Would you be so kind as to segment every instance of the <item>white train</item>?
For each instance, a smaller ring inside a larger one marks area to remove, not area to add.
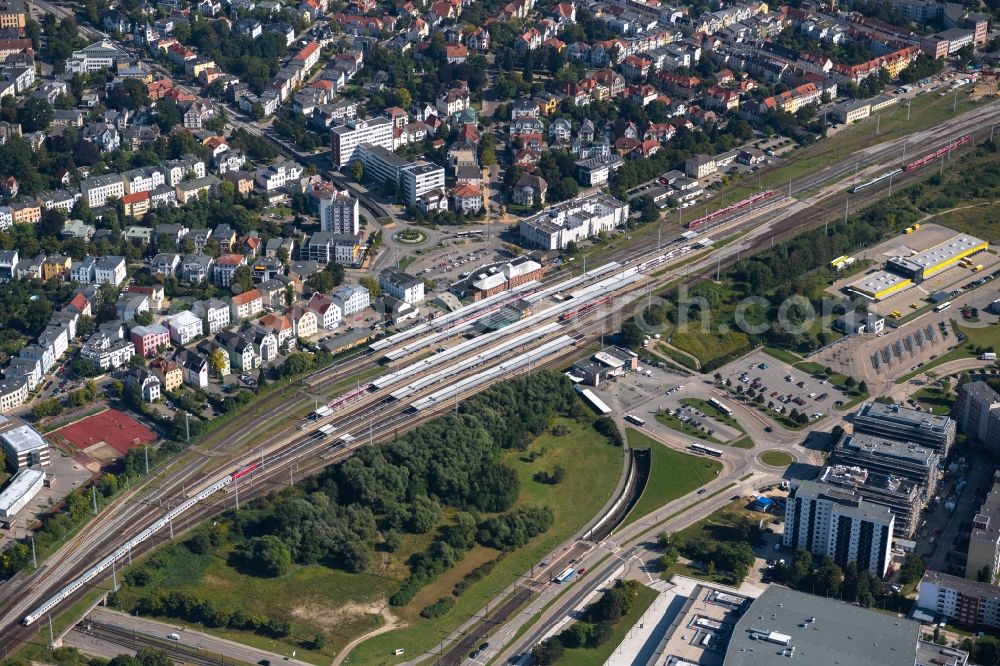
[[[168,525],[176,517],[184,513],[200,501],[231,484],[236,480],[253,472],[258,467],[258,463],[252,463],[233,472],[172,509],[163,517],[137,535],[47,600],[22,620],[23,625],[29,625],[37,621],[62,601],[66,599],[126,555],[137,546]]]

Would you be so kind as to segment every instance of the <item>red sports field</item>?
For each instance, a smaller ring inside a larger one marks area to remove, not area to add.
[[[52,435],[59,436],[80,451],[91,453],[105,445],[114,449],[118,454],[123,455],[130,449],[141,444],[155,442],[158,438],[154,432],[127,414],[112,408],[53,431]]]

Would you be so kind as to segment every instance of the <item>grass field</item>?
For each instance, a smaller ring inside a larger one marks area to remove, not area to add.
[[[704,485],[716,477],[722,466],[719,461],[680,452],[671,449],[636,430],[630,428],[625,431],[631,448],[642,448],[649,447],[651,451],[651,470],[647,484],[640,498],[624,521],[623,526],[627,525],[658,509],[664,505]]]
[[[539,437],[526,452],[503,452],[504,462],[517,471],[523,489],[515,505],[548,505],[554,510],[554,527],[519,550],[507,554],[487,578],[474,584],[460,597],[451,612],[433,621],[419,617],[420,610],[442,597],[450,595],[455,584],[476,567],[500,556],[497,550],[475,546],[449,571],[419,592],[409,605],[400,608],[388,607],[386,601],[409,572],[406,562],[413,554],[424,550],[435,534],[405,535],[400,548],[387,556],[377,553],[367,573],[354,574],[320,565],[296,566],[288,575],[271,579],[246,575],[227,564],[227,550],[216,554],[196,555],[180,544],[166,546],[172,551],[160,571],[163,589],[190,592],[221,608],[238,608],[267,617],[285,617],[292,623],[290,636],[280,640],[226,629],[203,629],[210,633],[289,656],[296,649],[298,658],[311,663],[326,664],[353,639],[376,630],[392,618],[405,628],[373,638],[355,650],[354,663],[392,663],[400,660],[391,656],[396,647],[404,647],[409,658],[425,650],[475,612],[535,562],[589,520],[611,496],[619,480],[624,458],[622,449],[611,445],[588,424],[559,418],[555,422],[569,427],[569,434],[559,437],[547,433]],[[567,471],[562,484],[546,485],[532,479],[536,471],[549,470],[559,464]],[[125,586],[122,593],[122,607],[131,608],[138,597],[135,590]],[[318,634],[325,636],[325,646],[319,651],[305,649],[303,644]],[[443,521],[448,521],[454,510],[444,510]]]
[[[563,657],[556,663],[568,666],[602,666],[625,637],[627,633],[654,601],[659,594],[656,590],[639,584],[638,595],[628,613],[616,623],[610,639],[602,645],[594,649],[578,648],[565,650]]]
[[[758,457],[764,464],[776,467],[786,467],[794,462],[794,457],[787,452],[775,450],[769,450],[761,453]]]
[[[745,433],[743,427],[731,416],[723,412],[712,405],[707,401],[697,398],[685,398],[680,400],[681,404],[693,407],[701,411],[708,416],[728,426],[741,433]]]
[[[933,414],[949,414],[953,407],[957,396],[951,391],[946,392],[939,387],[932,386],[918,391],[911,396],[922,406]]]
[[[372,638],[351,651],[349,663],[388,664],[414,657],[429,649],[516,579],[520,575],[586,523],[611,496],[620,478],[623,462],[623,451],[608,444],[591,426],[559,418],[556,422],[571,428],[569,436],[557,437],[547,433],[541,436],[524,452],[508,452],[504,454],[505,463],[517,471],[523,489],[516,505],[548,505],[555,513],[555,522],[548,532],[535,538],[526,546],[507,555],[486,578],[470,586],[447,615],[434,620],[419,619],[419,611],[430,602],[448,594],[455,583],[485,557],[477,551],[486,551],[495,558],[496,552],[474,547],[456,568],[423,590],[413,602],[397,612],[410,625]],[[566,469],[565,481],[553,487],[533,481],[534,473],[543,470],[551,470],[558,463]],[[394,658],[391,653],[400,646],[406,650],[406,657]],[[533,463],[528,459],[533,452],[543,452]]]
[[[722,356],[743,350],[749,350],[750,344],[748,336],[741,332],[730,332],[722,334],[698,331],[677,331],[672,336],[672,345],[696,358],[702,366]]]

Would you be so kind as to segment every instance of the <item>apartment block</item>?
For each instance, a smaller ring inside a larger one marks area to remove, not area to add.
[[[381,147],[387,150],[391,150],[393,146],[393,129],[391,121],[387,118],[379,117],[371,119],[355,119],[348,122],[331,130],[331,146],[333,163],[338,167],[342,167],[358,159],[358,149],[361,144],[366,143]]]
[[[859,570],[866,569],[881,577],[885,575],[889,564],[889,553],[893,536],[894,516],[887,508],[867,502],[858,494],[811,481],[799,481],[794,484],[786,505],[786,520],[783,540],[786,547],[797,549],[801,548],[819,556],[831,556],[838,565],[845,567],[853,561]]]
[[[925,611],[929,611],[938,618],[945,618],[960,626],[973,629],[1000,629],[1000,587],[935,571],[927,570],[918,586],[917,608]]]
[[[1000,394],[983,381],[967,382],[959,387],[957,400],[953,412],[958,427],[968,436],[976,439],[992,451],[996,453],[1000,452]]]

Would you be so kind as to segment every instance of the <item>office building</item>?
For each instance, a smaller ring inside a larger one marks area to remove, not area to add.
[[[414,164],[403,157],[396,154],[388,147],[371,143],[362,143],[356,148],[356,158],[364,167],[365,177],[381,184],[391,182],[398,185],[402,170]]]
[[[19,470],[8,485],[0,495],[0,518],[8,519],[12,518],[32,500],[44,486],[45,473],[39,469],[25,468]]]
[[[860,570],[866,569],[882,578],[888,569],[895,516],[885,507],[867,502],[857,493],[839,489],[825,484],[808,481],[800,481],[794,483],[786,505],[786,520],[783,541],[785,546],[792,549],[804,549],[818,556],[829,556],[843,568],[853,561]]]
[[[359,201],[346,190],[342,191],[334,190],[331,195],[322,198],[318,201],[320,225],[321,231],[339,234],[357,235],[360,231],[359,218]]]
[[[944,459],[955,439],[956,423],[951,417],[944,415],[936,415],[895,404],[872,402],[863,404],[855,415],[854,426],[855,433],[873,435],[881,437],[909,442],[935,451]]]
[[[120,64],[127,63],[131,60],[129,54],[117,45],[110,39],[105,39],[73,52],[66,61],[65,66],[66,72],[72,74],[85,74],[106,69],[115,69]]]
[[[527,242],[547,250],[562,250],[571,242],[578,242],[596,236],[602,232],[609,232],[625,224],[629,214],[629,205],[603,193],[598,192],[550,206],[548,210],[523,220],[520,225],[520,233]]]
[[[0,416],[0,439],[8,465],[21,469],[26,467],[45,466],[50,465],[50,450],[48,444],[34,429],[20,421],[6,417]]]
[[[389,118],[380,117],[371,119],[351,119],[346,124],[331,129],[332,162],[339,168],[359,159],[358,149],[361,144],[371,144],[391,151],[393,144],[393,127]]]
[[[994,483],[979,510],[973,518],[970,534],[965,577],[974,580],[982,580],[992,583],[996,582],[1000,567],[1000,474],[994,477]]]
[[[953,413],[958,426],[966,435],[977,440],[995,453],[1000,453],[1000,394],[983,381],[976,381],[963,384],[959,387],[958,394]]]
[[[406,167],[400,173],[399,191],[405,204],[409,206],[417,205],[417,201],[426,194],[445,188],[445,170],[437,165],[421,161]]]
[[[864,434],[844,434],[835,446],[830,459],[831,464],[862,467],[870,472],[894,475],[909,479],[924,486],[929,494],[933,494],[937,484],[937,467],[941,457],[934,451],[903,441]]]
[[[917,609],[928,612],[935,619],[945,619],[959,626],[970,629],[1000,629],[1000,588],[991,584],[967,579],[931,570],[927,570],[918,586]]]
[[[885,666],[914,666],[920,639],[920,624],[916,621],[771,584],[747,609],[733,627],[725,652],[723,666],[769,666],[786,663],[794,664],[859,666],[863,664]]]

